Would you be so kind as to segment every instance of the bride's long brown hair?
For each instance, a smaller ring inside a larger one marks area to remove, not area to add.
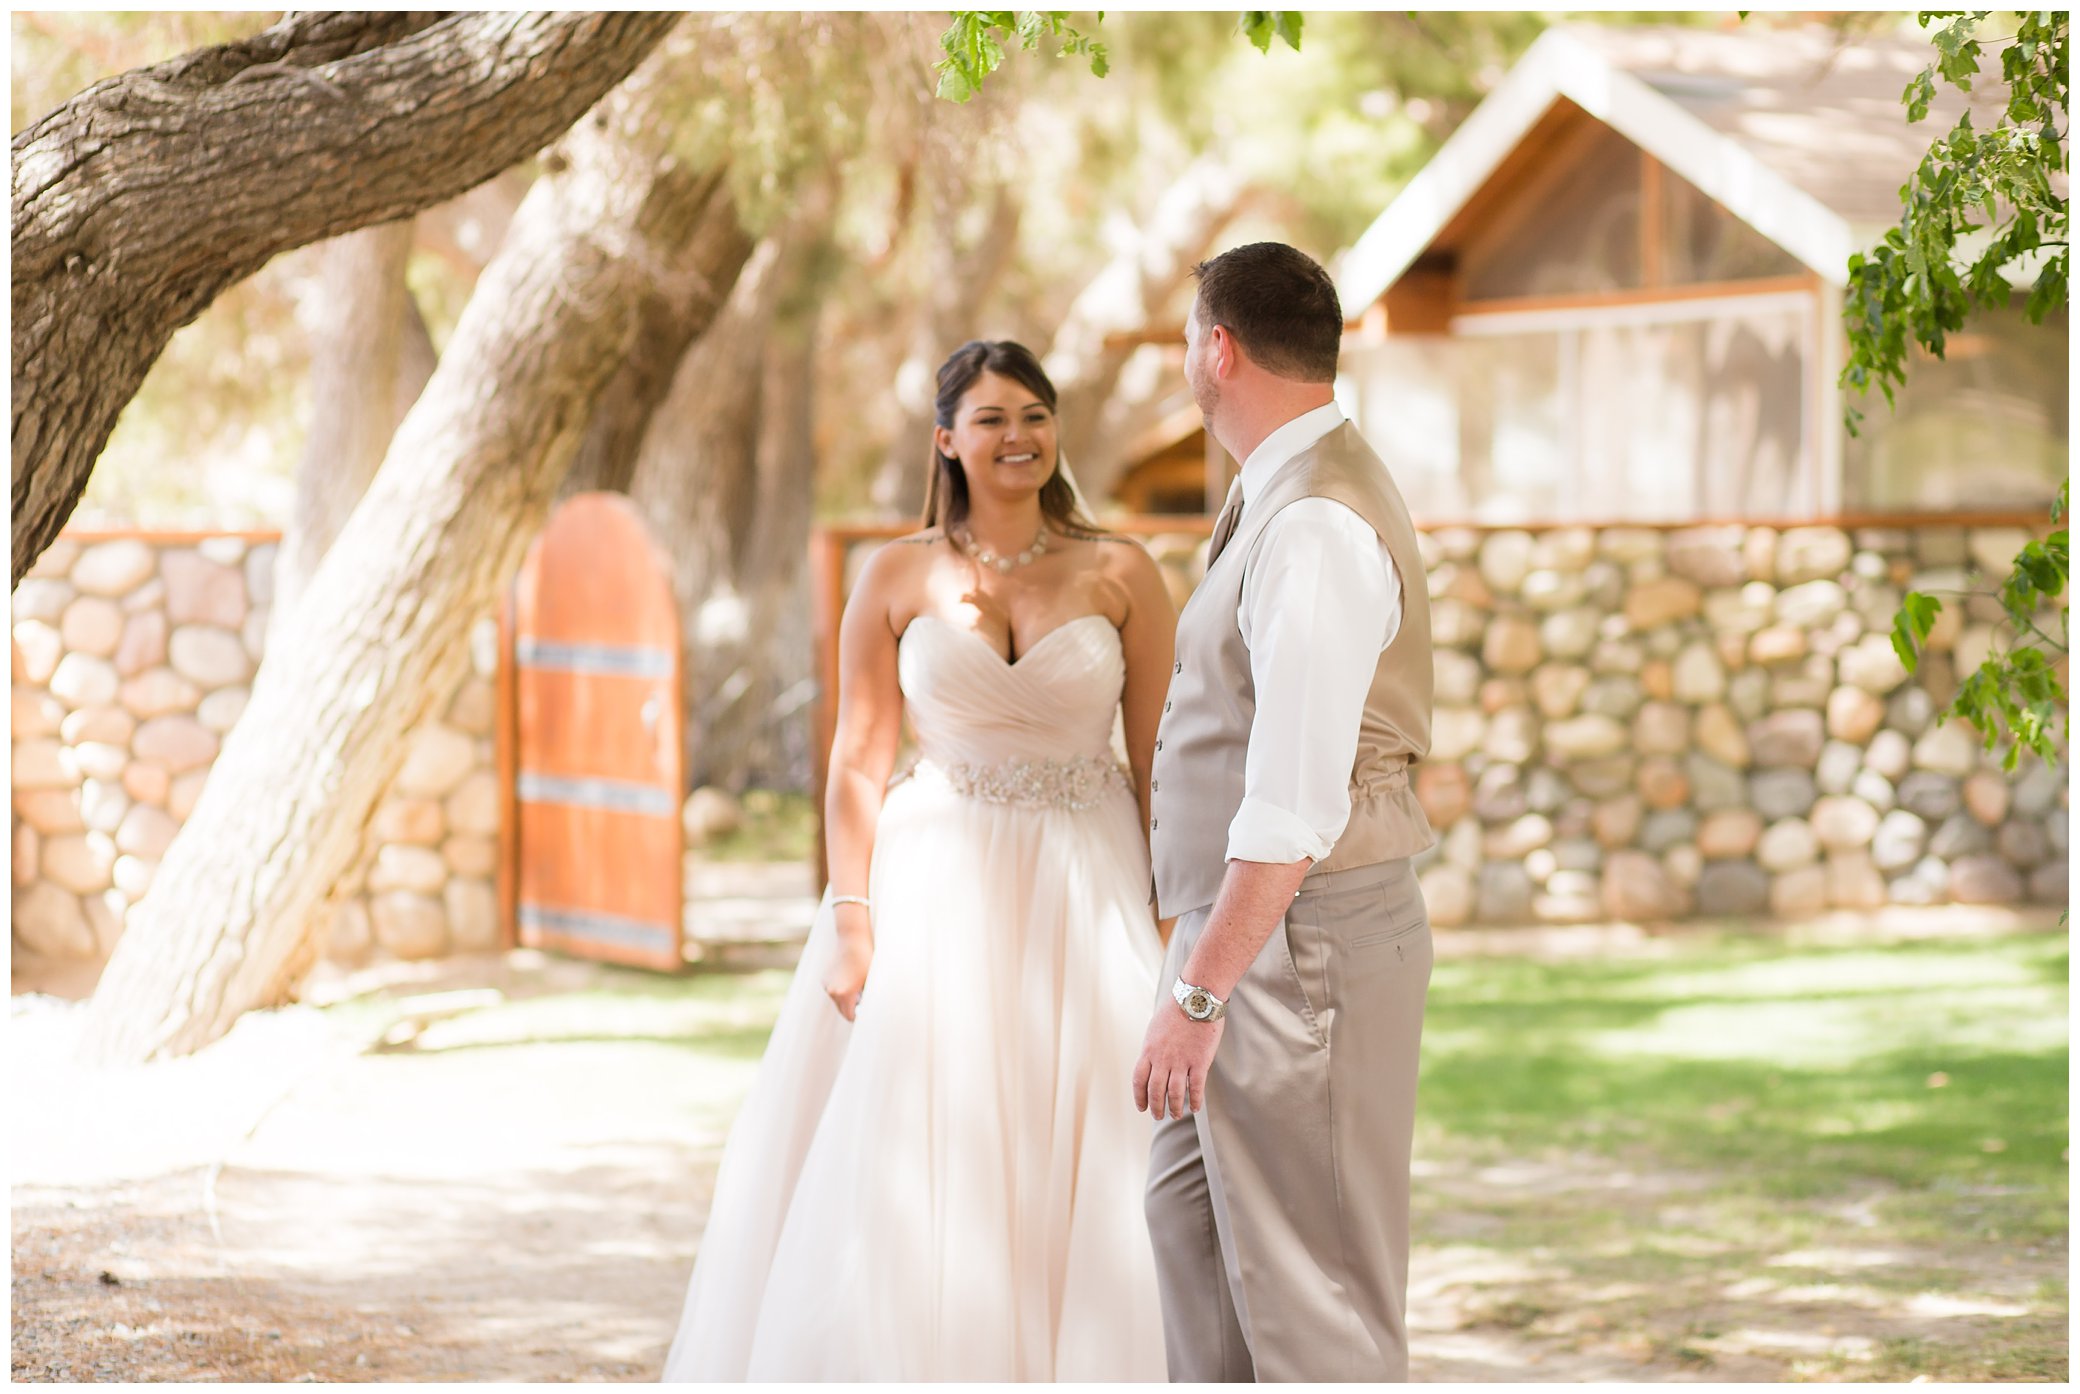
[[[1057,391],[1034,354],[1018,342],[974,340],[957,349],[938,369],[935,424],[951,430],[960,400],[985,371],[1015,380],[1035,394],[1053,414],[1057,408]],[[959,460],[939,451],[934,438],[932,467],[921,524],[950,528],[966,520],[970,510],[970,496],[965,471]],[[1058,449],[1057,468],[1040,490],[1037,501],[1049,526],[1070,536],[1099,537],[1104,531],[1083,513],[1064,474]]]

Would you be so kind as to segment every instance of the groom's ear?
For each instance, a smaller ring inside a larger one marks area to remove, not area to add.
[[[1211,331],[1211,346],[1213,350],[1213,359],[1217,374],[1225,376],[1235,371],[1240,365],[1242,357],[1240,346],[1231,332],[1224,326],[1216,324]]]

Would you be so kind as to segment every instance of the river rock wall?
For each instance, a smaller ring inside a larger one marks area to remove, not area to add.
[[[1947,603],[1921,671],[1909,680],[1886,637],[1902,592],[1989,589],[2031,533],[2020,527],[1968,528],[1933,522],[1908,527],[1439,529],[1421,536],[1433,613],[1436,708],[1432,751],[1414,783],[1441,841],[1419,864],[1432,919],[1438,926],[1799,915],[1892,905],[2065,903],[2069,798],[2064,771],[2028,761],[2010,776],[1964,725],[1935,715],[2005,630],[1991,599]],[[104,959],[200,792],[223,741],[240,717],[266,641],[275,543],[265,535],[61,537],[13,594],[13,927],[16,947],[51,958]],[[437,716],[411,733],[403,769],[369,825],[363,859],[325,909],[327,955],[344,962],[488,949],[500,941],[495,886],[501,799],[493,759],[496,627],[487,616],[473,630],[470,675]],[[1151,544],[1182,596],[1204,541],[1180,536]]]
[[[276,542],[268,535],[60,537],[14,592],[12,619],[12,922],[15,947],[46,958],[105,959],[130,910],[149,890],[162,855],[194,807],[223,742],[241,715],[266,643]],[[492,745],[496,633],[488,618],[472,633],[472,672],[438,717],[411,731],[404,767],[369,825],[363,856],[325,912],[328,955],[355,963],[378,953],[413,959],[496,946],[499,935],[495,881],[500,800]]]

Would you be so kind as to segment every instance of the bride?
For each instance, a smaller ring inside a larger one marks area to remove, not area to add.
[[[1150,1135],[1126,1088],[1156,991],[1161,948],[1151,912],[1147,828],[1151,752],[1171,671],[1175,613],[1156,566],[1140,547],[1097,531],[1058,464],[1055,390],[1032,353],[1014,342],[966,343],[940,368],[926,529],[881,548],[863,569],[841,621],[838,719],[825,810],[830,884],[755,1083],[730,1136],[665,1380],[1164,1380],[1166,1372],[1153,1258],[1143,1212]],[[891,786],[906,711],[920,759]],[[1132,775],[1111,754],[1117,712]]]

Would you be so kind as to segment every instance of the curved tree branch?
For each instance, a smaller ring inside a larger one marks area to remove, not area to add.
[[[672,154],[671,73],[654,71],[621,89],[558,144],[453,333],[431,380],[396,432],[381,467],[304,592],[296,622],[259,669],[245,714],[227,737],[204,792],[135,910],[97,987],[81,1050],[103,1062],[185,1054],[219,1037],[249,1008],[284,1001],[317,954],[317,909],[362,853],[367,822],[408,754],[403,736],[421,720],[433,695],[453,692],[467,668],[470,626],[490,611],[542,523],[604,387],[634,346],[640,307],[661,279],[697,275],[725,299],[746,243],[715,232],[738,221],[722,167],[690,172]],[[721,260],[690,268],[682,251],[710,247]]]
[[[197,316],[220,293],[287,249],[409,215],[462,192],[542,148],[627,76],[677,20],[673,13],[432,13],[298,12],[249,40],[207,49],[98,83],[26,129],[11,142],[14,581],[18,581],[70,515],[114,423],[174,331]]]
[[[1217,236],[1241,212],[1253,192],[1220,163],[1203,158],[1193,163],[1159,196],[1147,218],[1116,246],[1112,259],[1077,296],[1062,321],[1044,363],[1061,391],[1060,448],[1079,476],[1079,484],[1094,501],[1108,497],[1127,463],[1120,452],[1132,433],[1126,424],[1136,404],[1116,401],[1123,369],[1149,329],[1158,325]]]

